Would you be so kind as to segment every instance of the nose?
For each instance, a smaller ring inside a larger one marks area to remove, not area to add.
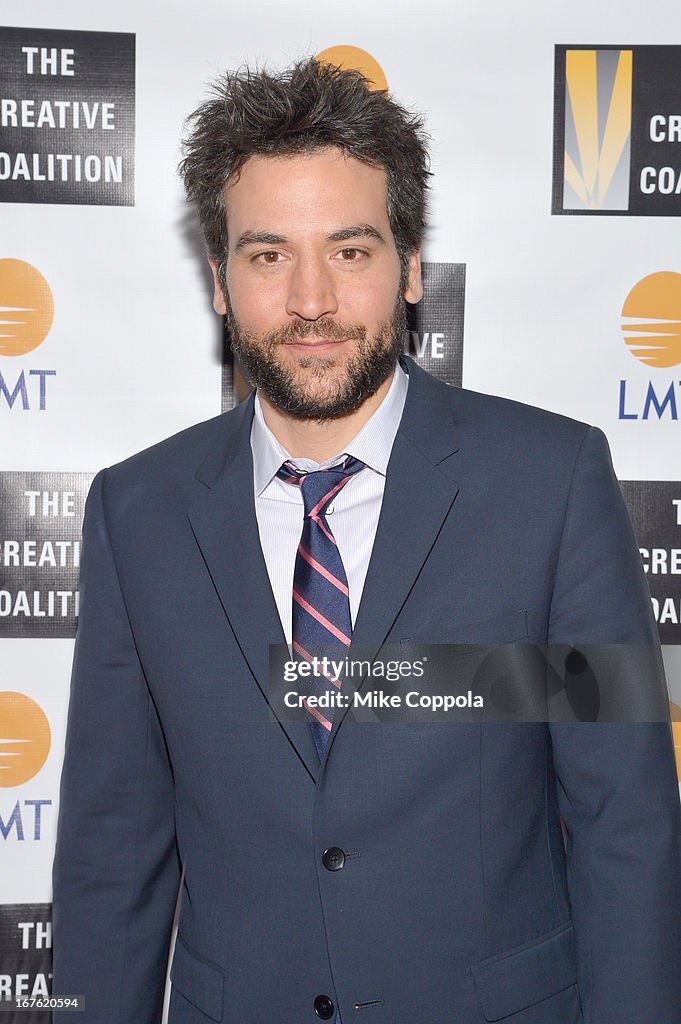
[[[289,280],[289,286],[285,311],[292,316],[297,316],[309,321],[316,321],[322,317],[335,314],[339,308],[334,284],[332,268],[326,265],[324,259],[308,259],[298,261],[293,268]]]

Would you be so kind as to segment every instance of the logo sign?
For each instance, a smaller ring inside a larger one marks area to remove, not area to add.
[[[51,908],[49,904],[0,904],[0,949],[2,953],[2,973],[0,977],[0,1001],[12,1001],[20,997],[45,997],[50,995],[52,975],[52,937]],[[21,1019],[22,1024],[45,1024],[46,1012],[30,1010],[0,1018],[8,1020]]]
[[[658,370],[681,365],[681,273],[662,271],[647,276],[636,283],[627,296],[623,305],[621,326],[625,343],[634,357],[644,365]],[[624,378],[619,381],[618,420],[660,421],[665,420],[678,421],[681,408],[681,381],[676,377],[657,375],[656,379],[640,373],[631,380]]]
[[[48,282],[37,269],[27,262],[17,259],[0,259],[0,356],[20,356],[33,351],[44,341],[51,328],[54,315],[54,300]],[[0,411],[46,411],[48,398],[48,382],[58,374],[55,369],[14,367],[5,364],[0,371]]]
[[[681,216],[681,46],[563,46],[556,46],[555,75],[553,214],[621,214],[652,216]]]
[[[673,272],[659,272],[646,276],[634,286],[627,297],[622,310],[624,339],[633,355],[646,365],[661,368],[666,368],[681,364],[681,274]]]
[[[385,73],[376,59],[368,52],[354,45],[334,45],[318,53],[315,59],[322,64],[328,64],[345,69],[356,70],[362,73],[373,90],[388,90],[388,84]]]
[[[22,355],[38,347],[46,337],[52,325],[54,313],[54,301],[48,282],[35,267],[19,259],[0,259],[0,355],[7,356]]]
[[[417,305],[407,304],[407,330],[404,341],[404,351],[432,375],[447,383],[460,386],[462,381],[465,285],[465,264],[437,263],[422,263],[424,296]],[[222,411],[230,409],[247,395],[249,388],[242,371],[232,353],[228,331],[225,326],[222,384]]]
[[[62,472],[1,472],[0,477],[0,637],[71,637],[75,635],[79,602],[78,579],[79,575],[81,522],[85,499],[91,478],[91,474]]]
[[[41,706],[24,694],[12,691],[0,691],[0,787],[12,787],[21,785],[32,778],[40,771],[49,753],[51,737],[49,722]]]
[[[661,642],[665,644],[681,644],[681,483],[658,481],[625,481],[620,484],[634,528],[651,592],[654,615],[658,625]]]
[[[407,330],[405,341],[405,352],[436,378],[450,384],[462,386],[465,282],[465,264],[435,263],[426,263],[422,265],[424,294],[422,299],[417,305],[408,305]]]
[[[135,62],[135,36],[131,34],[7,27],[0,29],[0,202],[134,205]]]

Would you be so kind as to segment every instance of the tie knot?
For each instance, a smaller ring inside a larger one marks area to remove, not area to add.
[[[289,461],[285,462],[277,472],[277,476],[286,482],[300,486],[304,504],[305,516],[324,516],[329,505],[352,476],[365,468],[365,463],[347,455],[344,461],[334,466],[310,472],[306,472],[297,468]]]

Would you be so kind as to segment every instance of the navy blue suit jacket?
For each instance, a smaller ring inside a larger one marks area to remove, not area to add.
[[[182,870],[179,930],[173,965],[171,1024],[315,1024],[314,1000],[322,992],[340,1007],[345,1024],[485,1024],[678,1024],[681,1019],[681,923],[679,805],[668,724],[360,724],[338,717],[321,766],[307,726],[279,720],[267,711],[268,645],[284,640],[257,535],[249,438],[253,406],[251,398],[230,413],[196,426],[98,475],[90,493],[84,530],[82,614],[77,639],[55,870],[54,913],[54,992],[86,994],[85,1024],[154,1024],[159,1021],[172,920]],[[519,404],[448,387],[408,362],[409,393],[389,465],[381,516],[354,634],[359,644],[654,643],[655,629],[638,553],[602,433],[583,424]],[[346,852],[342,870],[326,870],[321,854],[333,845]]]

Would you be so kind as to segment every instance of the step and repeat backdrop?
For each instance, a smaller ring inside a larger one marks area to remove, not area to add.
[[[348,1],[341,9],[309,0],[265,1],[250,12],[244,5],[204,0],[189,18],[185,4],[169,0],[160,16],[150,6],[123,0],[113,9],[72,0],[4,3],[0,36],[0,998],[50,993],[50,880],[73,641],[78,619],[80,528],[86,491],[96,470],[231,406],[246,392],[221,321],[211,309],[211,281],[193,214],[186,207],[176,172],[183,121],[222,70],[253,62],[283,66],[305,53],[362,70],[406,105],[425,113],[432,142],[431,222],[424,251],[425,300],[410,310],[404,349],[430,371],[450,383],[510,397],[595,423],[606,432],[639,543],[665,657],[674,714],[681,719],[681,193],[681,9],[665,0],[600,12],[584,0],[555,11],[536,0],[490,0],[476,13],[458,12],[439,0]],[[44,1014],[20,1014],[16,1021],[46,1020]]]

